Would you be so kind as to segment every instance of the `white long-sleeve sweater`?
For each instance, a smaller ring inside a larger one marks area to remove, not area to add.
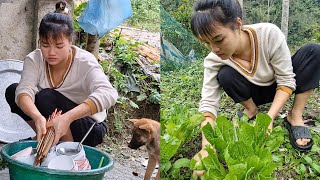
[[[209,113],[217,118],[217,112],[219,108],[219,103],[222,89],[217,79],[217,74],[222,66],[227,65],[238,71],[242,75],[250,82],[259,86],[268,86],[272,84],[276,81],[278,88],[291,94],[295,89],[296,85],[295,82],[290,52],[286,42],[285,37],[279,28],[275,25],[268,23],[261,23],[257,24],[249,25],[244,26],[244,30],[249,33],[251,48],[251,58],[250,67],[248,70],[231,58],[223,60],[213,53],[211,53],[204,59],[204,77],[202,91],[202,97],[200,104],[199,111],[205,114]]]
[[[75,51],[74,58],[61,85],[54,89],[59,92],[72,101],[78,104],[85,102],[90,106],[93,115],[91,117],[98,122],[102,122],[106,117],[106,109],[107,109],[114,105],[118,97],[118,93],[112,86],[104,72],[101,66],[92,54],[75,46],[71,46]],[[27,55],[24,61],[22,75],[18,86],[16,90],[16,103],[21,95],[29,95],[34,102],[35,96],[40,90],[47,88],[52,88],[52,83],[50,82],[49,71],[46,61],[42,58],[42,53],[40,49],[37,49]]]

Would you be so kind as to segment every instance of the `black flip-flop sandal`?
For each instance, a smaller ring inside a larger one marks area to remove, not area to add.
[[[238,110],[237,115],[240,120],[245,114],[244,115],[243,111],[239,111]],[[254,115],[254,116],[248,119],[248,121],[252,121],[256,119],[256,115]]]
[[[298,150],[302,152],[308,151],[312,148],[313,144],[313,140],[309,130],[308,131],[308,127],[304,126],[292,126],[288,121],[286,116],[284,119],[286,123],[286,128],[288,129],[289,133],[290,142],[293,147]],[[303,139],[301,138],[310,139],[310,143],[309,141],[308,144],[304,146],[300,145],[299,146],[296,142],[297,139]]]

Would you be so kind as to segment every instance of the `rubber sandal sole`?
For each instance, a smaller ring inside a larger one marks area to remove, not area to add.
[[[311,150],[311,149],[313,145],[313,139],[311,138],[309,143],[307,145],[303,146],[297,144],[296,142],[297,138],[296,140],[293,134],[294,133],[292,129],[293,126],[289,123],[286,117],[285,116],[284,120],[286,123],[286,127],[289,133],[290,144],[296,149],[302,152],[305,152]],[[311,132],[308,129],[309,133]]]

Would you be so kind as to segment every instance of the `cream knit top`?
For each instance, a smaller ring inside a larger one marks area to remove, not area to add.
[[[107,109],[114,105],[118,97],[118,93],[112,86],[108,78],[104,73],[103,69],[94,56],[90,53],[75,46],[71,46],[75,51],[74,58],[69,67],[64,77],[64,80],[57,87],[53,87],[49,74],[49,70],[46,61],[43,59],[41,50],[37,49],[27,55],[24,61],[22,75],[18,86],[16,90],[15,102],[23,95],[29,95],[34,102],[36,94],[41,90],[47,88],[53,88],[75,103],[80,104],[84,102],[90,106],[93,115],[91,117],[98,122],[102,122],[106,117],[106,109]]]
[[[222,89],[218,82],[217,77],[219,71],[222,66],[227,65],[238,71],[242,75],[249,81],[254,84],[260,86],[270,86],[276,81],[278,88],[290,94],[294,91],[296,86],[295,82],[290,52],[286,42],[285,36],[277,26],[269,23],[258,23],[260,24],[247,25],[243,27],[243,30],[249,33],[251,48],[251,58],[250,67],[247,69],[241,64],[235,61],[231,58],[224,60],[220,59],[218,56],[211,52],[204,60],[204,77],[202,91],[202,97],[200,104],[199,111],[205,114],[209,114],[217,117],[217,112],[219,108],[219,102],[222,91]]]

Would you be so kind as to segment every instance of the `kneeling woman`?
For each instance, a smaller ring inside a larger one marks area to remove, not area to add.
[[[80,141],[94,122],[98,122],[84,142],[85,145],[95,146],[101,143],[106,132],[106,125],[105,121],[107,109],[114,105],[118,96],[117,91],[113,88],[100,65],[94,56],[90,53],[77,47],[72,45],[73,28],[71,19],[66,14],[52,13],[48,13],[42,20],[39,27],[39,37],[40,49],[35,50],[26,56],[20,82],[9,86],[6,91],[6,98],[12,112],[17,114],[27,121],[36,132],[38,141],[46,132],[46,126],[53,126],[56,134],[54,145],[60,140],[65,141]],[[46,119],[53,113],[56,108],[62,111],[62,115],[55,118],[47,124]]]

